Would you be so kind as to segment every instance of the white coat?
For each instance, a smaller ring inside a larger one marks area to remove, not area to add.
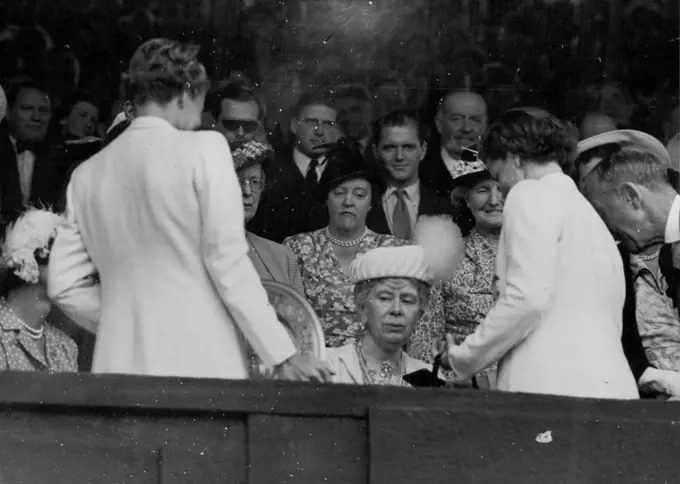
[[[295,354],[295,347],[284,327],[280,324],[248,256],[248,246],[245,237],[241,191],[226,140],[219,133],[179,131],[160,117],[139,117],[117,139],[74,171],[67,192],[67,225],[59,229],[51,254],[48,272],[48,295],[71,318],[98,331],[92,372],[235,379],[249,377],[244,355],[243,334],[267,367],[278,364]],[[93,283],[93,275],[98,274],[101,284]]]
[[[623,352],[621,340],[625,285],[622,262],[614,240],[602,220],[569,177],[561,173],[546,176],[539,180],[522,180],[511,190],[505,203],[502,230],[496,262],[500,295],[496,304],[475,332],[464,343],[449,350],[449,356],[457,378],[468,378],[499,360],[498,390],[597,398],[638,399],[636,383]]]

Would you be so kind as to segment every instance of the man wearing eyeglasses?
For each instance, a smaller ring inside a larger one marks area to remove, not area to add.
[[[267,171],[268,188],[264,196],[260,208],[248,228],[255,233],[273,241],[280,243],[287,237],[300,233],[313,231],[325,227],[328,222],[328,213],[322,203],[316,196],[316,187],[323,179],[327,164],[325,156],[329,145],[337,141],[341,134],[337,124],[337,109],[330,95],[325,93],[312,91],[302,95],[294,109],[290,127],[294,140],[292,149],[287,152],[278,152],[276,158]]]
[[[225,136],[232,149],[252,140],[264,141],[265,136],[261,121],[264,117],[264,105],[257,95],[243,83],[230,83],[215,92],[211,101],[211,110],[213,117],[216,121],[215,128]]]

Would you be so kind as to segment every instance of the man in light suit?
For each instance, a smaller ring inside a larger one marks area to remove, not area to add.
[[[325,364],[309,356],[298,354],[285,328],[279,323],[250,260],[244,233],[241,194],[227,142],[221,134],[213,132],[190,132],[200,124],[208,82],[204,67],[197,61],[198,48],[163,39],[153,39],[140,46],[130,61],[130,89],[137,117],[118,138],[75,170],[67,191],[67,224],[58,231],[48,271],[48,295],[67,314],[84,325],[98,326],[93,372],[170,376],[239,379],[249,377],[241,332],[267,367],[274,368],[281,378],[326,381],[331,375]]]
[[[498,361],[498,390],[596,398],[633,399],[640,397],[621,344],[623,307],[625,298],[625,284],[622,262],[614,240],[604,223],[563,169],[569,162],[571,127],[550,115],[515,110],[504,114],[490,129],[482,145],[482,156],[490,172],[507,194],[496,265],[500,295],[495,305],[473,335],[457,346],[453,340],[443,357],[458,379],[466,379]]]

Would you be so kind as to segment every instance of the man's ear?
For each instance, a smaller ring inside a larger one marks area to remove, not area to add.
[[[436,114],[435,117],[435,126],[439,135],[441,136],[442,134],[442,130],[444,121],[443,116],[441,109],[438,109]]]
[[[422,150],[421,155],[419,161],[421,161],[426,157],[428,145],[427,141],[423,141],[421,145]]]
[[[297,137],[298,123],[296,119],[292,117],[289,123],[289,128],[294,137],[298,138]]]
[[[622,187],[622,191],[626,201],[632,205],[634,209],[638,210],[642,208],[643,204],[643,197],[642,190],[640,186],[630,182],[625,182]]]

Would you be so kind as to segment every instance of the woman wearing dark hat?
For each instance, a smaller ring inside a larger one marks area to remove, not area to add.
[[[289,248],[246,231],[246,237],[249,247],[249,256],[262,280],[269,280],[282,283],[293,288],[303,295],[302,281],[296,258]],[[248,141],[234,150],[232,154],[235,169],[242,190],[244,214],[246,224],[255,216],[265,184],[265,174],[262,165],[271,160],[274,152],[269,145],[253,141]]]
[[[434,361],[433,342],[444,339],[445,333],[452,333],[457,340],[461,341],[472,334],[494,304],[493,282],[495,271],[495,258],[502,225],[502,216],[504,200],[497,182],[493,180],[481,160],[465,166],[454,179],[454,193],[461,192],[475,224],[473,229],[465,239],[465,256],[460,268],[452,278],[433,288],[429,306],[412,337],[409,352],[414,357],[429,362]],[[476,376],[477,383],[482,387],[493,387],[495,382],[495,368]]]
[[[284,244],[292,249],[297,257],[302,275],[305,295],[322,321],[327,346],[336,347],[353,342],[363,331],[363,323],[354,301],[353,292],[354,286],[348,277],[349,266],[357,256],[377,247],[404,245],[404,242],[389,235],[378,234],[366,228],[366,217],[371,207],[371,197],[375,178],[355,144],[342,139],[336,148],[331,150],[327,156],[328,161],[326,182],[318,186],[318,193],[325,201],[329,215],[329,225],[317,231],[295,235],[284,240]]]

